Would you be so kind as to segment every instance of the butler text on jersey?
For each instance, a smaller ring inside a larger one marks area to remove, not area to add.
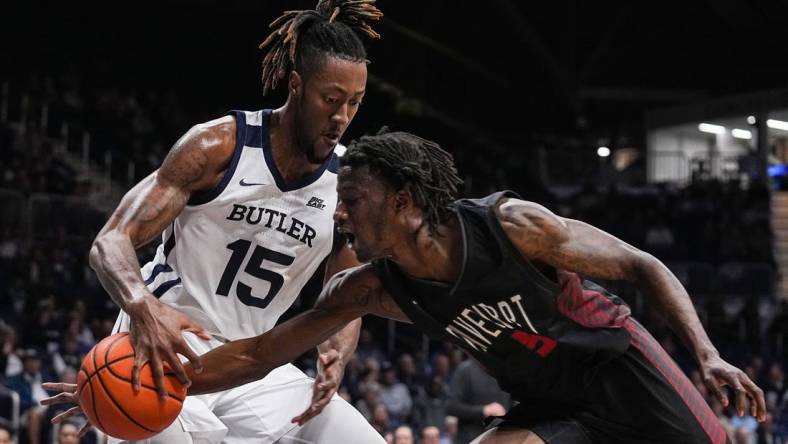
[[[250,206],[239,204],[233,204],[233,207],[226,219],[233,221],[244,221],[249,224],[255,225],[262,224],[267,228],[272,228],[285,234],[307,245],[312,248],[312,241],[316,235],[316,230],[309,225],[293,217],[289,217],[286,213],[268,208]]]

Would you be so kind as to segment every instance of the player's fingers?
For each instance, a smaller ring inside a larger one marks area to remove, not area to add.
[[[183,340],[179,348],[178,353],[186,357],[190,362],[195,373],[200,373],[203,371],[203,367],[201,359],[199,355],[191,349],[188,344]]]
[[[739,380],[736,374],[731,374],[726,378],[729,384],[734,391],[735,401],[735,407],[738,415],[741,416],[745,415],[747,404],[747,394]]]
[[[760,421],[764,421],[766,418],[767,410],[764,392],[747,376],[742,377],[742,383],[752,400],[751,406],[752,416],[756,417]]]
[[[211,336],[203,327],[190,318],[184,315],[181,322],[181,330],[188,331],[193,333],[199,337],[206,340],[210,340]]]
[[[327,381],[316,384],[316,390],[320,391],[321,392],[328,392],[333,394],[333,391],[335,391],[337,387],[337,383],[334,381]]]
[[[291,423],[294,423],[300,425],[307,421],[309,416],[314,404],[314,401],[306,410],[299,415],[291,419]]]
[[[308,421],[316,415],[314,412],[314,409],[311,405],[305,412],[298,416],[292,419],[292,423],[294,423],[300,426],[304,425]]]
[[[319,375],[317,379],[316,377],[313,387],[313,390],[312,403],[316,402],[320,397],[322,395],[322,391],[319,386],[320,386],[321,377]]]
[[[82,413],[80,406],[75,406],[64,412],[59,414],[52,418],[51,423],[53,424],[57,424],[71,417]]]
[[[88,420],[82,427],[81,427],[77,434],[77,438],[80,439],[84,437],[86,433],[90,430],[91,424]]]
[[[143,353],[136,353],[135,356],[132,369],[132,387],[135,392],[139,391],[140,387],[140,372],[142,367],[147,360]]]
[[[159,397],[162,401],[166,399],[167,393],[164,386],[164,377],[161,359],[158,354],[154,352],[149,363],[154,381],[154,384]]]
[[[322,388],[322,384],[316,383],[314,387],[312,403],[310,405],[302,414],[292,419],[291,422],[302,425],[310,419],[321,412],[324,407],[330,400],[333,393],[332,391],[328,391]]]
[[[707,387],[712,393],[720,402],[724,407],[727,407],[729,402],[727,396],[718,380],[713,376],[707,376],[704,378],[704,382]]]
[[[336,350],[331,350],[327,352],[320,354],[319,358],[323,366],[326,367],[332,364],[339,359],[339,354]]]
[[[191,382],[180,360],[176,354],[172,353],[167,361],[170,367],[180,382],[187,387],[190,386]]]
[[[305,414],[297,424],[302,425],[311,419],[319,414],[323,410],[330,400],[329,396],[322,398],[316,402],[312,404]]]
[[[40,404],[45,406],[52,405],[68,403],[77,403],[77,400],[75,394],[67,392],[62,392],[54,396],[42,399]]]
[[[77,384],[65,383],[61,383],[46,382],[41,385],[45,390],[52,391],[65,392],[72,393],[76,393],[77,389]]]

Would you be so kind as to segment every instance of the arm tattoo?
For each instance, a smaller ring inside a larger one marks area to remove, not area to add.
[[[360,291],[353,296],[354,300],[359,306],[367,308],[369,304],[371,296],[368,288],[366,288],[362,291]]]

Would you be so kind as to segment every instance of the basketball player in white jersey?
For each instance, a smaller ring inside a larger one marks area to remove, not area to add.
[[[373,1],[321,0],[315,10],[288,12],[270,26],[277,28],[261,46],[269,48],[262,67],[265,94],[287,75],[288,100],[279,110],[241,111],[191,128],[174,146],[159,169],[129,191],[94,242],[89,261],[108,292],[122,310],[114,331],[131,331],[136,352],[134,383],[139,388],[139,368],[148,360],[161,395],[164,361],[185,384],[189,382],[176,352],[200,369],[200,355],[226,342],[262,334],[274,326],[327,256],[326,275],[357,264],[354,254],[344,247],[333,249],[337,158],[333,151],[357,111],[364,94],[367,74],[365,49],[355,31],[379,37],[366,23],[382,16]],[[226,442],[372,443],[384,441],[355,409],[335,394],[346,360],[355,349],[360,321],[321,344],[317,382],[289,363],[261,380],[214,395],[188,398],[177,422],[150,441],[159,443]],[[163,233],[155,259],[140,269],[134,250]]]

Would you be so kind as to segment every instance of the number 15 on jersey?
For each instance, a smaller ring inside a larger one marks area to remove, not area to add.
[[[246,305],[265,309],[284,285],[284,277],[277,272],[264,268],[264,261],[268,261],[285,266],[291,265],[295,258],[291,256],[269,249],[261,245],[255,245],[253,252],[244,269],[245,273],[255,278],[269,282],[270,286],[268,292],[264,297],[252,296],[252,288],[238,279],[235,292],[239,300]],[[226,246],[232,253],[216,290],[216,294],[227,297],[235,281],[243,261],[252,245],[251,241],[240,239]]]

